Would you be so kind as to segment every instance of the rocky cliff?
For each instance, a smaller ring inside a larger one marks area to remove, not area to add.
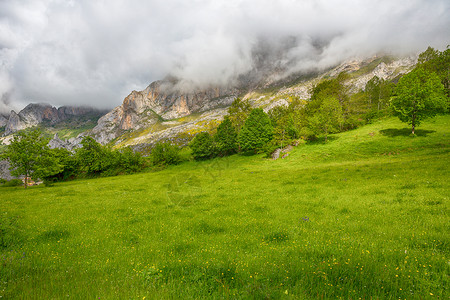
[[[65,106],[57,108],[47,104],[38,103],[40,104],[29,104],[17,114],[15,111],[11,111],[8,119],[3,126],[5,126],[5,131],[3,135],[6,136],[20,130],[42,124],[54,125],[62,122],[66,120],[89,115],[97,115],[99,116],[104,114],[104,112],[91,108],[85,107],[69,107]],[[1,119],[0,124],[1,126]]]
[[[241,85],[240,89],[210,89],[205,91],[189,92],[184,94],[175,89],[176,85],[162,81],[153,83],[143,91],[139,92],[134,91],[124,100],[123,104],[101,118],[92,133],[99,143],[107,143],[114,139],[117,146],[134,146],[139,149],[140,145],[151,144],[160,140],[181,140],[177,137],[192,138],[196,133],[217,126],[227,112],[227,108],[238,94],[249,101],[255,107],[261,107],[266,111],[276,106],[287,105],[291,96],[306,100],[310,98],[311,88],[325,78],[335,77],[342,72],[346,72],[350,75],[346,83],[349,87],[350,93],[357,92],[364,88],[367,82],[374,76],[387,80],[393,80],[400,75],[409,71],[416,63],[417,57],[396,58],[385,56],[375,56],[367,59],[357,59],[343,63],[316,76],[301,74],[297,79],[293,76],[277,82],[273,85],[267,84],[267,80],[261,82],[259,86],[252,82],[251,86]]]
[[[238,93],[237,89],[222,87],[213,87],[202,89],[184,89],[179,86],[179,82],[173,79],[165,79],[167,80],[158,81],[151,83],[147,88],[142,91],[132,91],[124,100],[121,106],[117,107],[99,119],[98,124],[90,133],[101,143],[106,143],[128,131],[149,127],[159,121],[169,120],[190,115],[197,112],[202,112],[213,109],[220,106],[229,106]]]
[[[1,115],[0,116],[0,127],[5,127],[7,123],[8,120],[5,116]]]

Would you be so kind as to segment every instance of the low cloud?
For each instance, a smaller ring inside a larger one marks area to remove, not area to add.
[[[149,1],[125,0],[96,1],[82,0],[24,0],[20,1],[0,1],[0,112],[20,108],[30,102],[45,102],[57,105],[90,105],[102,108],[111,108],[120,104],[125,96],[133,89],[142,90],[152,81],[173,75],[194,86],[226,84],[236,79],[238,75],[257,70],[260,74],[273,67],[280,68],[285,74],[327,68],[351,57],[372,55],[381,52],[397,54],[422,51],[429,45],[443,50],[450,41],[450,3],[446,0],[422,0],[406,1],[368,0],[364,1],[268,0],[252,1],[248,0],[208,1],[157,0]]]

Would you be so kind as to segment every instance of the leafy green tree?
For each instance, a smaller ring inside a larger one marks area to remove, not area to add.
[[[336,98],[341,106],[343,121],[339,123],[339,130],[342,131],[346,129],[353,128],[355,127],[352,121],[352,115],[350,104],[349,87],[343,83],[345,83],[349,76],[346,72],[341,72],[336,78],[324,80],[314,87],[311,92],[311,100],[308,104],[306,109],[306,113],[308,116],[308,118],[314,115],[319,110],[322,105],[322,101],[331,97]]]
[[[450,46],[447,46],[446,50],[442,52],[431,47],[428,47],[427,50],[420,54],[418,60],[418,66],[426,70],[427,71],[436,73],[440,79],[445,89],[446,96],[450,98]]]
[[[238,140],[242,151],[246,152],[250,151],[254,151],[256,152],[261,149],[272,140],[273,134],[273,127],[270,120],[268,116],[262,109],[258,108],[252,110],[249,116],[241,130],[238,136]]]
[[[1,155],[4,159],[8,160],[11,166],[10,169],[12,175],[17,176],[23,175],[25,177],[24,182],[24,187],[26,188],[28,184],[28,178],[38,179],[39,178],[43,179],[45,177],[60,172],[62,166],[54,155],[50,151],[47,145],[50,139],[44,137],[42,133],[39,129],[34,129],[32,130],[19,131],[13,138],[10,144],[7,146],[5,152]]]
[[[51,174],[43,178],[45,183],[57,181],[61,181],[76,177],[78,174],[78,162],[76,158],[72,152],[66,149],[62,148],[56,148],[54,149],[50,149],[50,154],[55,157],[61,166],[60,171],[54,174]]]
[[[215,149],[213,139],[208,132],[199,132],[191,142],[189,145],[192,150],[192,156],[193,156],[195,160],[202,160],[211,158],[214,154],[215,153]]]
[[[376,76],[375,76],[367,82],[365,88],[365,92],[368,98],[368,105],[370,110],[374,104],[376,106],[378,111],[380,111],[390,98],[392,94],[393,90],[393,83],[387,82],[387,81]]]
[[[348,101],[349,97],[348,92],[349,88],[344,83],[349,77],[348,73],[342,72],[336,78],[323,80],[318,84],[312,88],[311,93],[311,101],[318,99],[323,99],[328,96],[332,96],[338,99],[341,106],[345,107],[345,105]]]
[[[237,133],[228,116],[227,115],[218,127],[215,136],[214,134],[214,139],[216,146],[217,151],[223,156],[232,154],[237,152],[238,149],[237,144]]]
[[[89,175],[98,175],[105,171],[109,169],[111,165],[114,161],[113,155],[110,149],[108,149],[100,144],[91,137],[85,135],[81,142],[82,148],[77,150],[76,155],[81,170],[85,172]]]
[[[424,119],[432,117],[439,113],[447,111],[448,107],[448,99],[444,93],[444,88],[439,78],[435,73],[427,71],[419,67],[409,73],[403,76],[399,81],[396,88],[396,96],[392,98],[390,104],[394,115],[398,117],[402,122],[406,122],[412,126],[412,134],[415,135],[415,127],[419,125]]]
[[[240,131],[252,109],[250,104],[247,100],[243,100],[240,98],[236,98],[228,109],[228,112],[229,118],[231,122],[236,129],[237,133]]]
[[[343,122],[342,107],[340,104],[338,99],[332,96],[329,96],[324,99],[320,100],[320,105],[313,115],[310,116],[308,120],[310,130],[316,135],[324,135],[326,143],[328,136],[328,134],[338,132],[341,124]]]
[[[153,147],[151,154],[151,161],[153,165],[157,165],[161,166],[166,165],[173,165],[178,164],[181,160],[179,147],[169,142],[159,142]]]

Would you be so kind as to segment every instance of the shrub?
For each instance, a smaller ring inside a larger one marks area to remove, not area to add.
[[[254,151],[256,152],[261,149],[267,144],[271,141],[273,134],[273,128],[270,120],[268,116],[262,109],[258,108],[259,109],[253,109],[241,130],[238,138],[241,150],[245,152],[250,151]]]
[[[193,156],[195,160],[202,160],[211,158],[214,156],[215,150],[213,140],[208,132],[202,132],[198,134],[197,134],[190,144],[191,145],[189,145],[192,150],[192,156]]]
[[[12,187],[19,186],[23,185],[23,184],[22,180],[18,179],[12,179],[8,181],[2,186],[7,187]]]
[[[214,136],[214,140],[216,144],[216,148],[219,154],[223,156],[232,154],[237,152],[237,135],[236,131],[228,117],[225,117],[222,123],[217,127],[217,132]]]
[[[151,152],[151,161],[152,165],[158,166],[165,165],[173,165],[177,164],[181,162],[180,151],[179,147],[169,142],[163,142],[161,143],[157,143]]]

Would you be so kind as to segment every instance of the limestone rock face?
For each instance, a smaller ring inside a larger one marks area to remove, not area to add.
[[[212,87],[203,89],[183,89],[176,80],[170,79],[164,80],[151,83],[147,88],[142,91],[132,91],[124,100],[121,106],[117,107],[99,119],[98,124],[91,133],[98,142],[104,144],[119,136],[125,132],[131,130],[137,130],[142,128],[146,128],[154,124],[159,120],[168,120],[183,117],[191,114],[195,112],[200,112],[213,109],[217,107],[230,105],[238,91],[231,88]]]
[[[49,148],[53,149],[60,148],[64,148],[70,151],[71,151],[82,146],[80,144],[82,138],[72,138],[68,140],[64,140],[60,139],[57,133],[56,133],[52,139],[50,140],[48,144]]]
[[[0,127],[2,127],[6,126],[6,125],[8,121],[9,120],[2,115],[0,115]]]
[[[14,179],[14,177],[10,174],[10,170],[9,169],[10,165],[8,161],[4,160],[1,160],[0,163],[0,178],[8,180]]]
[[[102,112],[92,108],[86,107],[69,107],[65,106],[58,108],[52,106],[48,104],[29,104],[22,110],[18,114],[12,110],[5,125],[5,136],[9,135],[17,131],[46,122],[52,125],[70,118],[94,113],[103,114]],[[0,128],[1,126],[1,118],[0,120]]]

